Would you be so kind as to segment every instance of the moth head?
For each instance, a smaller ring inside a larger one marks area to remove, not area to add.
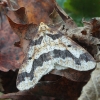
[[[44,32],[50,29],[47,25],[42,22],[41,21],[38,31],[40,32]]]

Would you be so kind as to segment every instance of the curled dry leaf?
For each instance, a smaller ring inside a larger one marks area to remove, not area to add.
[[[53,25],[59,24],[57,23],[62,23],[63,20],[62,19],[58,13],[55,8],[54,8],[53,12],[49,15],[50,19],[52,19]],[[52,24],[51,23],[51,25],[52,25]],[[63,24],[61,24],[61,25],[62,25]]]
[[[28,23],[26,14],[25,13],[25,8],[23,7],[20,8],[15,10],[16,9],[10,9],[10,10],[6,8],[4,8],[5,10],[3,12],[3,9],[0,13],[1,13],[0,18],[1,16],[1,20],[5,20],[4,19],[6,20],[6,15],[10,17],[11,17],[12,20],[18,23],[27,24]],[[3,18],[3,16],[4,16],[4,17]],[[1,21],[1,22],[2,22],[3,21]]]
[[[91,28],[91,32],[92,36],[100,39],[100,18],[98,17],[94,18],[90,21]]]
[[[90,80],[88,82],[83,88],[81,96],[77,99],[79,100],[99,100],[100,98],[100,94],[99,96],[100,92],[100,84],[99,86],[100,82],[100,74],[99,76],[100,72],[100,61],[99,63],[100,59],[100,46],[99,48],[100,43],[99,42],[95,44],[97,47],[96,46],[97,50],[97,54],[95,55],[95,59],[98,61],[96,69],[92,72]],[[85,24],[87,24],[91,29],[91,35],[96,38],[99,39],[100,39],[99,35],[100,37],[100,18],[94,18],[89,22],[87,23],[86,21]]]
[[[7,14],[8,16],[12,18],[12,20],[18,22],[22,24],[27,24],[28,22],[28,20],[26,14],[25,9],[26,8],[22,7],[16,10],[12,9],[8,12],[11,12]],[[14,17],[11,16],[12,13]]]
[[[90,29],[90,33],[91,37],[92,37],[90,42],[92,43],[93,40],[93,45],[95,45],[93,49],[94,49],[94,56],[95,58],[99,63],[100,59],[100,18],[99,17],[95,17],[97,18],[93,18],[91,21],[85,22],[87,21],[83,21],[84,25],[89,27]]]
[[[80,100],[99,100],[100,98],[100,63],[97,63],[97,68],[92,72],[90,80],[88,82],[83,88],[81,96],[77,99]]]
[[[12,20],[18,22],[18,23],[27,24],[28,22],[27,15],[26,17],[26,12],[24,7],[19,7],[17,1],[18,0],[6,0],[6,5],[8,6],[4,8],[7,8],[8,13],[7,11],[6,15],[10,17],[11,17]],[[14,6],[15,3],[16,6]]]
[[[76,24],[70,16],[66,14],[66,12],[59,6],[58,5],[55,0],[54,0],[55,8],[58,13],[65,23],[66,29],[66,30],[76,28],[78,26]]]
[[[25,0],[18,0],[18,3],[20,7],[25,7],[26,11],[26,13],[28,20],[29,23],[33,23],[32,22],[36,24],[40,24],[40,22],[49,23],[51,23],[51,21],[49,17],[49,16],[53,10],[54,9],[54,5],[53,1],[55,0],[29,0],[31,1]]]
[[[20,39],[20,46],[25,54],[27,53],[27,48],[29,44],[31,39],[35,36],[37,29],[37,25],[33,24],[19,24],[15,23],[8,17],[7,17],[10,24],[12,28],[16,33],[19,37]]]
[[[76,39],[80,42],[87,43],[85,44],[91,45],[95,45],[100,44],[100,42],[99,38],[98,38],[100,34],[99,30],[100,24],[99,26],[100,20],[99,18],[95,18],[90,21],[83,21],[84,26],[82,27],[75,27],[74,25],[74,28],[71,28],[71,26],[69,22],[70,27],[68,31],[66,24],[60,27],[59,30],[66,34],[68,34],[66,35],[73,39]]]
[[[39,24],[40,22],[51,23],[51,21],[49,17],[49,16],[53,10],[54,9],[54,5],[53,1],[55,0],[47,0],[49,1],[45,0],[32,0],[28,1],[24,0],[7,0],[7,5],[10,11],[13,11],[9,13],[14,13],[17,20],[19,19],[19,21],[23,24],[25,24],[32,23],[32,22],[36,24]],[[15,18],[11,17],[10,18],[14,21],[13,19]],[[9,14],[8,14],[9,16],[11,15]]]
[[[69,36],[69,37],[74,39],[75,38],[79,41],[85,43],[89,45],[97,45],[99,43],[99,39],[92,36],[91,33],[91,27],[86,24],[86,25],[82,27],[78,27],[73,29],[70,29],[66,32],[66,30],[61,30],[64,32]]]

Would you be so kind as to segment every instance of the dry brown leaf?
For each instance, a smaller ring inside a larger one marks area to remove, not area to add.
[[[65,77],[68,79],[79,82],[87,82],[90,78],[90,73],[94,70],[86,71],[79,71],[72,69],[68,68],[70,69],[62,70],[54,70],[49,73],[53,74]]]
[[[71,28],[71,26],[69,22],[70,27],[68,31],[66,24],[59,28],[59,30],[66,34],[68,34],[66,35],[73,39],[77,39],[78,41],[82,43],[86,43],[88,45],[95,45],[100,44],[100,41],[98,37],[99,37],[99,32],[100,34],[99,29],[100,25],[99,27],[100,19],[99,18],[95,18],[90,21],[84,21],[83,19],[83,22],[84,26],[82,27],[77,27]]]
[[[63,98],[65,100],[67,98],[69,100],[76,100],[80,94],[81,89],[85,83],[80,82],[80,83],[68,80],[65,78],[61,78],[53,82],[51,81],[52,82],[48,81],[46,83],[46,79],[43,83],[42,81],[35,86],[35,88],[25,91],[20,91],[16,93],[12,93],[6,94],[1,96],[0,98],[13,98],[15,100],[16,97],[18,99],[16,100],[21,100],[23,96],[25,98],[30,97],[30,98],[36,94],[36,95],[45,96],[53,97],[61,99]],[[45,78],[49,80],[50,76],[48,78],[47,76],[46,74],[46,76],[47,78]],[[52,77],[52,78],[56,76],[54,75],[50,77]]]
[[[66,30],[76,28],[78,26],[76,24],[71,17],[67,15],[65,11],[55,2],[57,1],[54,1],[56,11],[57,11],[65,23],[66,29]]]
[[[60,23],[62,23],[63,20],[62,19],[58,13],[54,7],[54,10],[53,11],[49,16],[51,19],[53,23],[53,25]]]
[[[86,25],[86,26],[76,28],[72,29],[70,29],[66,32],[65,32],[70,38],[74,39],[75,38],[79,41],[85,43],[89,45],[97,45],[99,43],[99,39],[96,38],[91,35],[91,27],[90,27]],[[64,31],[64,30],[63,29],[63,31]]]
[[[7,14],[11,16],[15,21],[19,21],[18,20],[21,22],[23,21],[24,24],[26,20],[25,19],[26,18],[25,15],[25,9],[23,8],[17,9],[19,10],[14,10],[11,6],[11,5],[9,6],[10,1],[9,3],[8,1],[10,0],[5,1],[7,0],[2,0],[0,7],[1,19],[1,26],[0,31],[1,35],[0,40],[0,70],[5,71],[14,70],[19,68],[24,58],[24,55],[21,49],[21,48],[16,47],[15,48],[14,43],[19,41],[19,39],[17,35],[13,32],[6,18],[5,14]],[[16,5],[16,1],[15,3],[13,0],[11,0],[11,3]],[[20,15],[18,16],[16,18],[16,15]],[[20,11],[23,11],[21,14]],[[3,4],[7,3],[6,4],[6,5]],[[13,11],[13,13],[10,12]],[[22,17],[23,19],[21,19]]]
[[[18,0],[18,3],[20,7],[25,7],[26,11],[26,13],[28,20],[29,23],[33,23],[32,22],[36,24],[40,24],[40,22],[49,23],[51,23],[51,21],[49,17],[49,16],[53,10],[54,9],[54,5],[53,1],[55,0],[29,0],[31,1],[25,0]]]
[[[90,80],[88,82],[83,88],[81,96],[77,99],[80,100],[100,100],[100,63],[97,63],[97,68],[92,72]]]
[[[99,47],[100,43],[98,43],[100,42],[96,43],[97,53],[95,56],[95,58],[98,62],[95,70],[92,72],[91,77],[87,84],[83,87],[82,92],[82,93],[78,99],[79,100],[99,100],[100,98],[100,84],[99,86],[100,82],[100,74],[99,76],[100,72],[100,45]],[[94,18],[89,22],[85,22],[85,24],[89,24],[88,25],[91,29],[91,30],[90,34],[94,37],[98,39],[100,39],[99,35],[100,37],[100,18]]]
[[[16,33],[19,37],[20,39],[20,46],[25,54],[27,53],[27,49],[29,45],[30,41],[35,35],[37,31],[37,25],[35,24],[19,24],[15,23],[8,17],[7,17],[10,24],[12,28]]]
[[[6,6],[2,4],[1,4],[5,10],[6,8],[7,10],[5,14],[10,17],[11,17],[12,20],[18,22],[19,24],[19,22],[23,24],[27,24],[28,22],[28,21],[25,9],[24,7],[19,7],[17,1],[18,0],[2,0],[2,3],[6,3]]]
[[[22,7],[16,10],[10,10],[10,14],[9,13],[7,14],[10,18],[10,15],[12,12],[14,16],[15,14],[15,18],[17,19],[14,19],[11,15],[12,20],[18,21],[23,24],[27,24],[28,22],[28,20],[26,14],[25,9],[26,8]]]
[[[2,28],[0,30],[0,70],[5,71],[9,71],[10,69],[15,70],[17,68],[19,68],[21,63],[22,63],[23,59],[23,54],[20,48],[14,46],[14,43],[18,41],[19,41],[19,39],[17,35],[13,32],[5,16],[2,14],[3,20],[1,20],[2,22],[1,24]]]
[[[92,36],[100,39],[100,18],[98,16],[97,18],[93,18],[90,22],[91,28],[91,32]]]

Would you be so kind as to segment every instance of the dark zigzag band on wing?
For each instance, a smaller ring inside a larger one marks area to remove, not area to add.
[[[43,37],[42,35],[40,38],[34,41],[32,40],[30,44],[30,46],[38,45],[41,44]]]
[[[33,48],[37,45],[41,45],[43,38],[43,36],[40,36],[39,38],[35,40],[31,40],[30,45],[30,49],[29,47],[30,53],[28,53],[29,58],[31,58],[31,57],[33,53]],[[54,40],[58,39],[64,35],[64,34],[59,31],[57,31],[56,34],[47,34],[47,36],[48,36]]]
[[[52,51],[51,51],[47,53],[42,54],[39,58],[34,60],[33,63],[32,68],[30,73],[24,72],[19,74],[17,80],[20,80],[21,83],[21,81],[25,81],[24,78],[26,77],[30,77],[30,79],[31,81],[34,77],[34,70],[39,66],[41,66],[42,68],[43,63],[48,61],[52,59],[55,59],[61,57],[59,58],[66,59],[64,58],[69,57],[73,59],[73,62],[74,60],[76,65],[81,65],[81,61],[83,60],[87,62],[89,61],[93,61],[93,59],[91,57],[88,53],[81,54],[79,58],[77,58],[67,50],[62,50],[64,51],[58,50],[54,50]],[[19,84],[17,81],[17,86]]]
[[[63,34],[59,31],[58,30],[57,34],[46,34],[54,40],[59,38],[63,36],[65,34]]]
[[[47,36],[51,37],[53,40],[57,39],[63,36],[63,34],[59,31],[58,30],[57,34],[47,34]],[[41,44],[43,37],[42,35],[39,39],[32,41],[31,40],[30,46],[33,46]]]

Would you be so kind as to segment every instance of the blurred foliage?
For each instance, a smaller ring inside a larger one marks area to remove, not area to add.
[[[82,18],[86,19],[85,20],[95,17],[99,17],[100,15],[100,8],[99,3],[100,5],[100,0],[57,0],[58,4],[73,18],[79,26],[82,25],[81,22]]]
[[[67,0],[56,0],[60,6],[64,9],[64,2]]]

